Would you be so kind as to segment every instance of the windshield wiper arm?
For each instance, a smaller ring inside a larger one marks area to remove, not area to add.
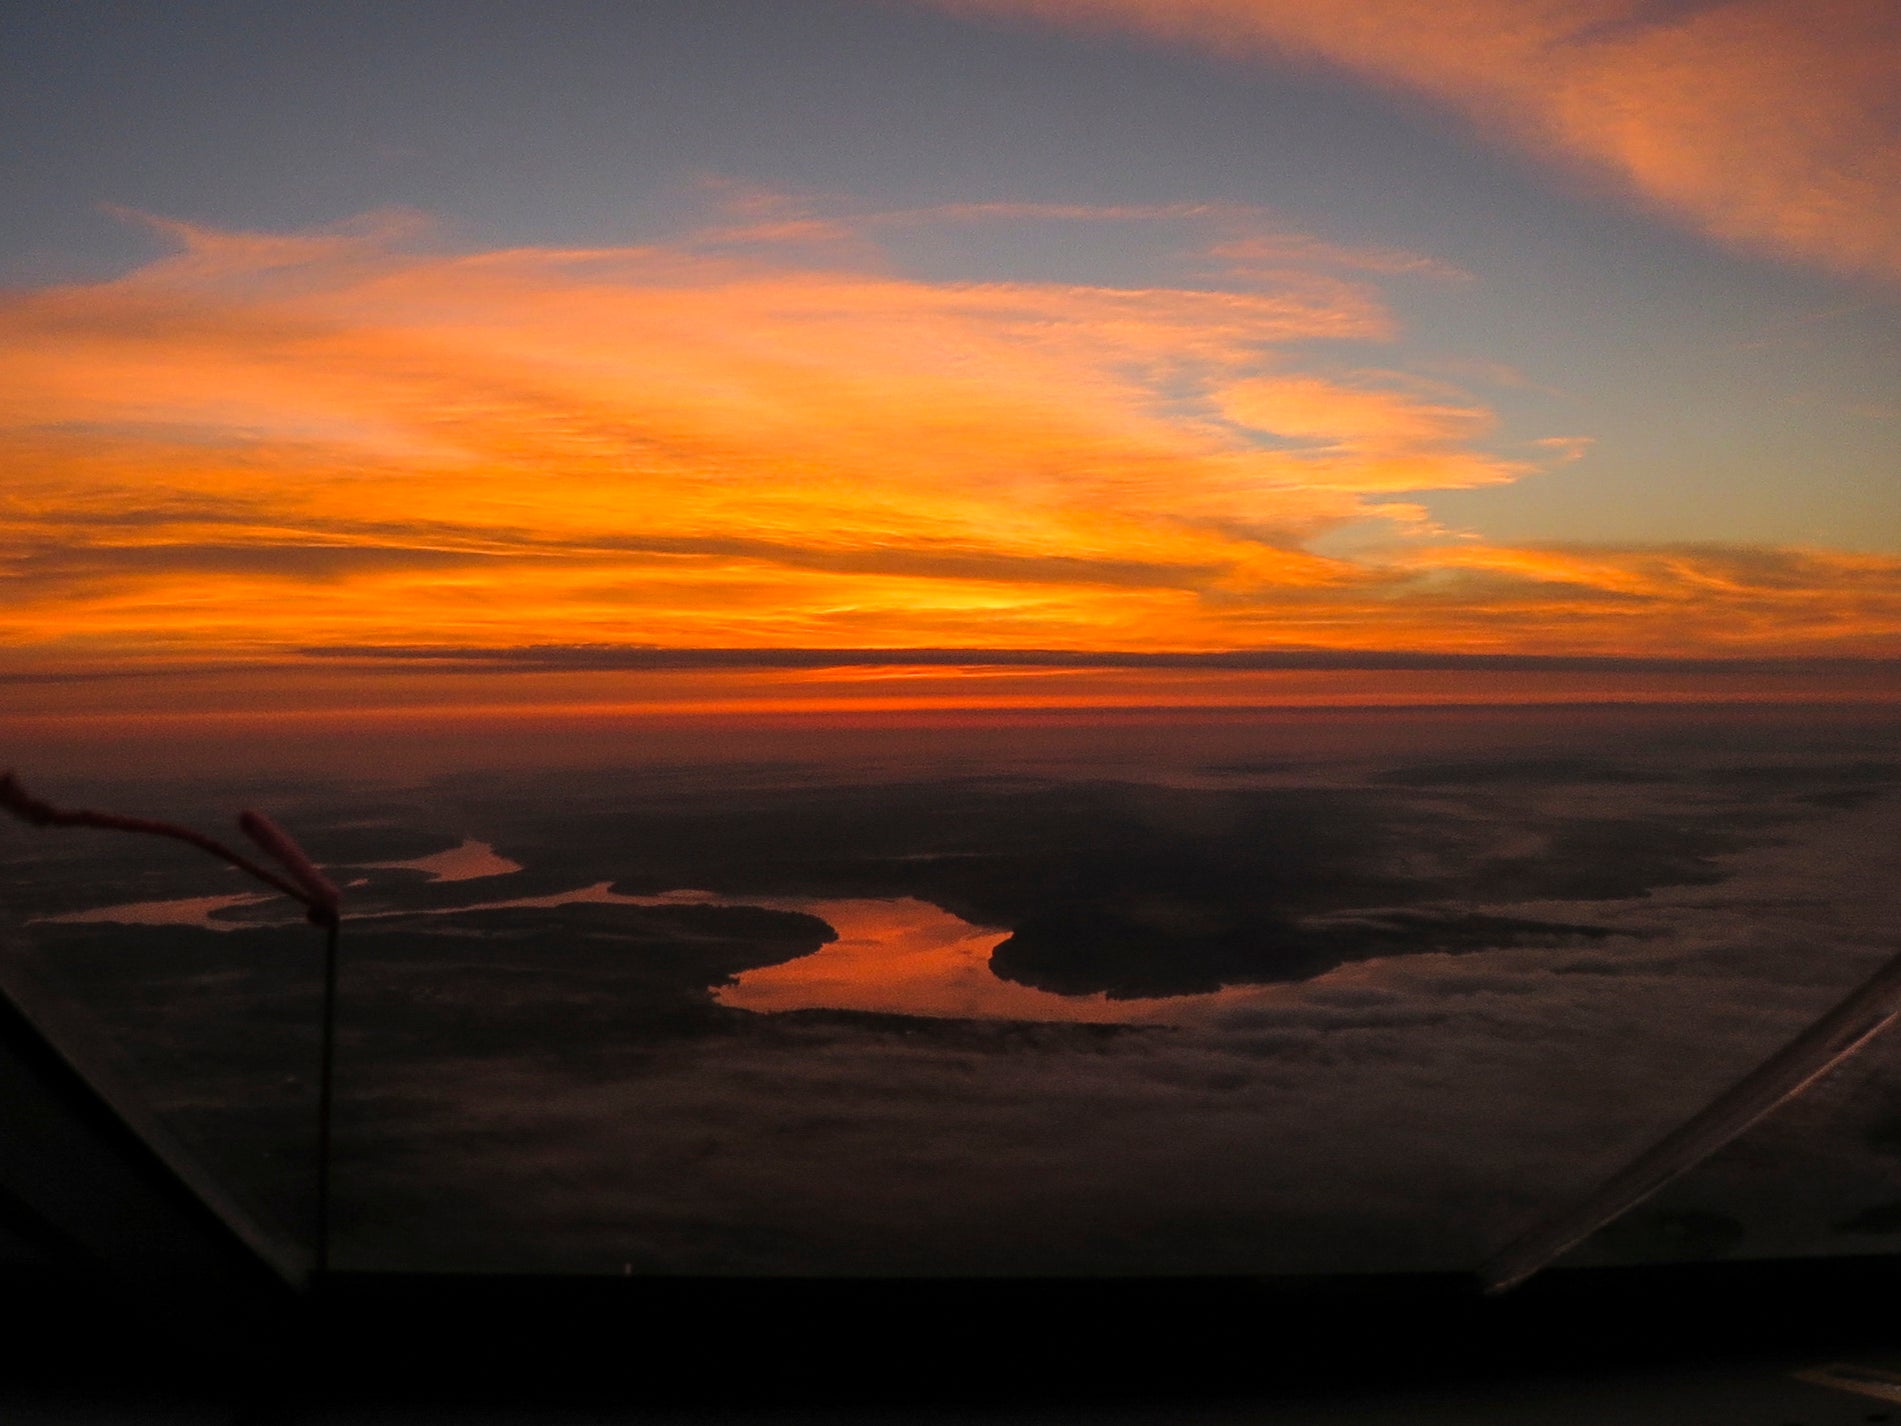
[[[1896,955],[1840,1002],[1702,1110],[1633,1159],[1576,1207],[1532,1228],[1502,1248],[1480,1270],[1487,1292],[1498,1293],[1518,1284],[1727,1144],[1782,1104],[1793,1099],[1873,1039],[1901,1014],[1901,955]]]

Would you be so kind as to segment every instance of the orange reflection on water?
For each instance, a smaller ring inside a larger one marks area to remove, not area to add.
[[[998,978],[988,965],[991,952],[1010,932],[976,926],[925,901],[904,898],[884,900],[751,900],[821,917],[837,931],[837,940],[809,956],[741,974],[735,983],[714,990],[722,1004],[759,1013],[816,1008],[844,1009],[943,1017],[1126,1022],[1171,1020],[1183,1005],[1214,998],[1199,996],[1160,1000],[1111,1000],[1101,994],[1070,996],[1050,993]]]

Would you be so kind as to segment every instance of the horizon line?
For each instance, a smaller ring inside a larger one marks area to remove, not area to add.
[[[809,647],[676,647],[552,644],[479,647],[432,645],[323,645],[296,649],[302,658],[377,663],[462,664],[524,671],[631,671],[984,666],[1065,669],[1158,669],[1264,671],[1286,670],[1699,673],[1901,672],[1901,657],[1877,655],[1661,655],[1561,654],[1310,648],[1148,651],[938,647],[813,648]]]

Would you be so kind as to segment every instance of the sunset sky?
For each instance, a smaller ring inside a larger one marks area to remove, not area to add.
[[[1889,0],[673,0],[304,4],[62,0],[0,15],[0,720],[369,708],[1230,704],[1325,698],[1691,696],[1704,659],[1727,697],[1893,690],[1901,618],[1901,11]]]

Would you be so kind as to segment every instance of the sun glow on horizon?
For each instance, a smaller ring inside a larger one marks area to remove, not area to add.
[[[1792,547],[1510,547],[1437,525],[1417,502],[1422,492],[1513,482],[1573,458],[1584,438],[1549,432],[1503,440],[1491,410],[1446,380],[1380,364],[1396,323],[1377,286],[1407,265],[1270,228],[1264,215],[1219,212],[1204,239],[1208,253],[1275,253],[1278,266],[1215,284],[1124,288],[906,278],[858,251],[879,221],[862,216],[842,258],[834,220],[813,250],[805,233],[732,252],[731,232],[633,248],[443,253],[409,245],[413,223],[384,221],[313,235],[245,234],[160,223],[182,250],[114,280],[0,297],[0,447],[16,477],[0,504],[13,575],[1,634],[21,672],[106,674],[216,660],[262,667],[313,649],[430,644],[471,653],[535,644],[751,649],[931,647],[1153,651],[1296,647],[1501,653],[1884,655],[1901,648],[1901,559]],[[1319,552],[1316,540],[1359,530],[1352,554]]]

